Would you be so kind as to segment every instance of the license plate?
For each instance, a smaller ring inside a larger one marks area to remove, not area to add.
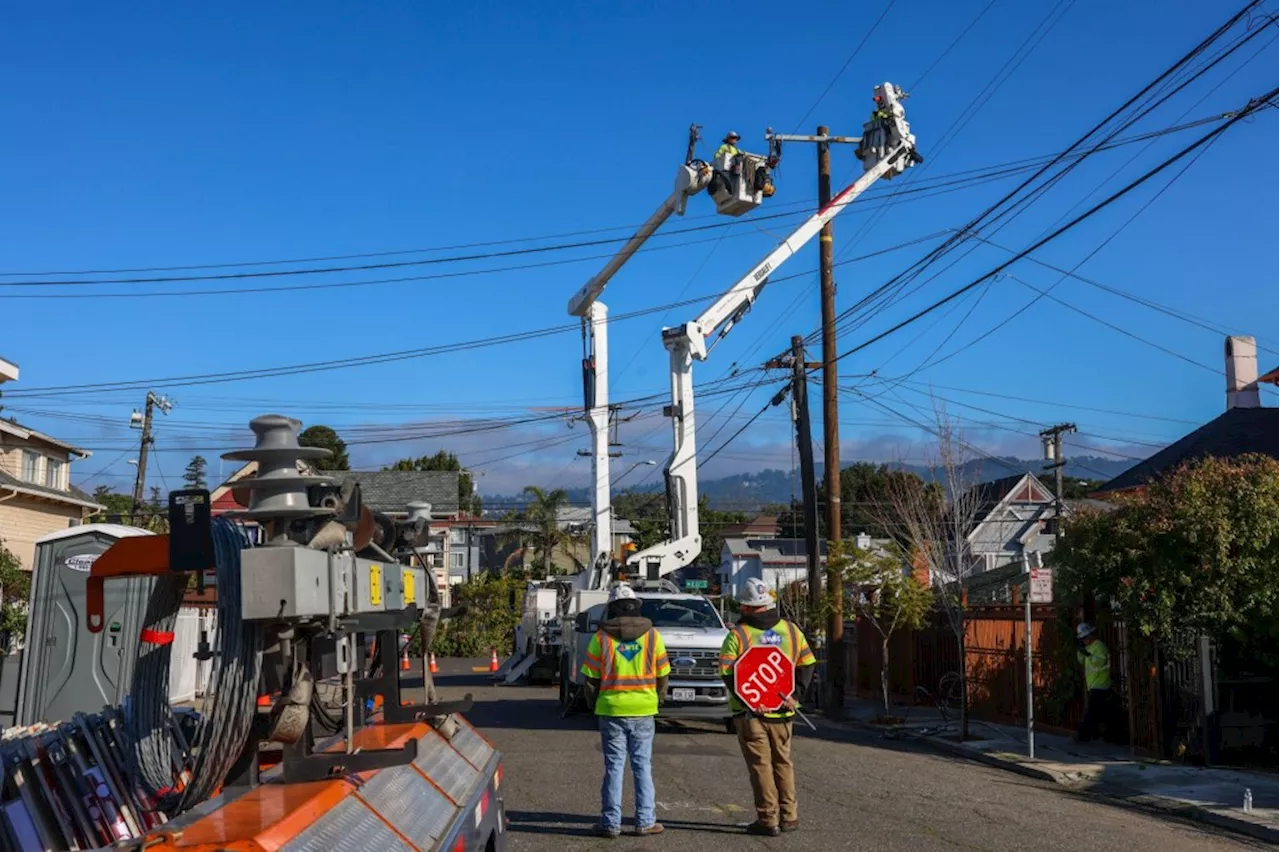
[[[696,690],[691,688],[672,688],[672,700],[676,702],[694,702],[696,695]]]

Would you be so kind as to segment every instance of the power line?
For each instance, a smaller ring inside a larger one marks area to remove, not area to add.
[[[862,39],[850,54],[837,72],[828,83],[819,96],[813,103],[798,122],[792,133],[797,133],[804,123],[825,98],[878,28],[895,4],[897,0],[889,0],[887,5]]]
[[[1038,194],[1042,194],[1088,157],[1098,152],[1105,143],[1105,138],[1094,144],[1092,148],[1028,195],[1008,206],[1011,200],[1109,124],[1115,118],[1123,113],[1204,51],[1248,13],[1260,0],[1252,1],[1138,92],[1123,103],[1019,185],[954,232],[948,240],[837,317],[837,322],[844,322],[847,318],[897,285],[899,291],[909,281],[919,276],[927,268],[955,249],[971,232],[999,221],[1008,216],[1020,207],[1033,203]],[[1144,114],[1162,103],[1164,99],[1154,105],[1146,108]],[[1131,116],[1129,124],[1137,119]]]
[[[1154,168],[1067,223],[983,275],[886,330],[838,355],[837,360],[843,359],[876,343],[962,295],[1073,228],[1197,149],[1215,139],[1236,123],[1257,111],[1280,91],[1273,90],[1266,95],[1255,100],[1219,127],[1195,141]]]
[[[5,392],[6,398],[14,399],[87,394],[102,391],[117,392],[155,386],[171,387],[217,384],[251,379],[287,376],[407,360],[541,338],[559,334],[579,331],[579,323],[566,324],[416,349],[293,365],[258,369],[106,383],[23,388]],[[702,303],[720,297],[719,293],[609,316],[609,323],[629,320],[678,307]],[[865,260],[936,238],[941,232],[920,237],[845,261],[847,263]],[[771,278],[771,283],[797,279],[813,274],[814,269],[803,272]]]
[[[908,88],[908,91],[915,91],[924,80],[951,52],[979,22],[995,4],[998,0],[991,0],[983,8],[935,60]]]

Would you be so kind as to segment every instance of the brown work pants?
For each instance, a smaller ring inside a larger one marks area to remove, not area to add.
[[[794,770],[791,758],[792,722],[766,722],[747,713],[734,717],[739,743],[748,767],[758,821],[763,825],[778,826],[780,817],[783,822],[796,822],[798,818]]]

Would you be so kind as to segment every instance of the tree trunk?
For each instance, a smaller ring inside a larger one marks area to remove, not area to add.
[[[882,693],[884,708],[884,715],[888,718],[890,705],[889,700],[889,637],[886,635],[882,635],[882,655],[881,678]]]
[[[543,560],[544,574],[545,578],[550,579],[552,570],[552,556],[551,547],[543,548]]]

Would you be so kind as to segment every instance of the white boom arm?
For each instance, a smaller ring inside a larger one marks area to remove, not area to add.
[[[604,586],[613,546],[609,457],[609,418],[607,308],[599,299],[611,279],[672,214],[683,215],[688,198],[706,188],[712,177],[712,168],[700,162],[680,166],[673,191],[650,217],[607,263],[604,268],[584,285],[568,303],[568,313],[582,318],[585,348],[584,357],[584,387],[586,416],[592,440],[592,560],[575,584],[580,588],[596,589]]]
[[[900,101],[905,94],[887,82],[875,90],[876,110],[866,124],[858,153],[864,164],[864,174],[841,191],[742,277],[694,321],[663,330],[662,337],[670,358],[671,403],[663,413],[672,418],[673,450],[665,469],[671,538],[630,556],[627,564],[641,569],[646,579],[657,579],[691,563],[701,552],[701,538],[698,523],[697,467],[692,362],[706,359],[710,351],[751,308],[772,274],[878,179],[896,176],[920,159]],[[710,348],[706,340],[719,332]]]

